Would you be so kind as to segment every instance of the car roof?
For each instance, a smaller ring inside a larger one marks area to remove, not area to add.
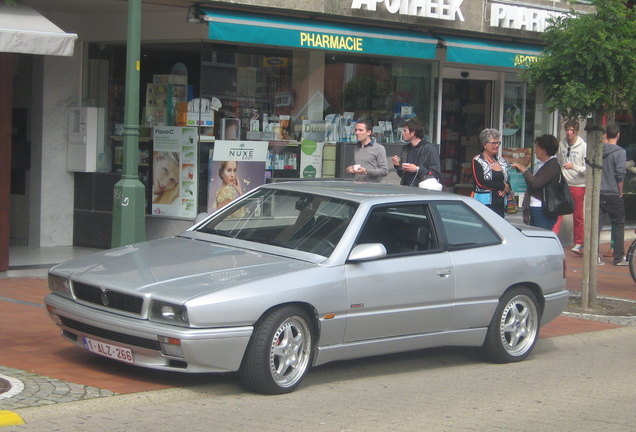
[[[442,192],[432,191],[419,188],[379,183],[365,183],[350,181],[325,180],[317,181],[313,180],[311,181],[288,181],[277,183],[272,183],[262,186],[265,188],[279,189],[313,194],[359,202],[389,198],[395,199],[399,197],[400,199],[409,198],[420,200],[426,198],[435,200],[458,199],[458,195]]]

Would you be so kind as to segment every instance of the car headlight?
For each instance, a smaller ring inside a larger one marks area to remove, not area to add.
[[[160,301],[152,301],[150,308],[150,320],[174,325],[185,326],[189,326],[188,316],[186,307],[182,305],[176,305]]]
[[[70,285],[68,279],[56,276],[49,274],[48,278],[48,282],[49,288],[51,292],[69,297],[71,297],[71,292]]]

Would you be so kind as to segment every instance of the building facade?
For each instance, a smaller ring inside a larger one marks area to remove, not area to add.
[[[365,0],[294,2],[287,0],[243,1],[211,1],[192,4],[177,0],[158,3],[142,1],[140,88],[139,178],[146,186],[146,227],[148,239],[175,234],[191,225],[195,213],[214,210],[210,190],[216,176],[213,154],[223,141],[266,142],[265,177],[273,179],[312,177],[347,177],[342,168],[351,162],[351,121],[368,118],[376,126],[375,135],[391,155],[400,151],[400,129],[406,120],[417,116],[425,125],[428,140],[439,146],[442,163],[442,182],[448,191],[465,194],[472,189],[467,175],[470,159],[481,150],[477,138],[482,129],[492,127],[502,131],[503,151],[515,156],[532,147],[534,135],[559,132],[554,114],[546,111],[540,90],[529,90],[518,73],[541,54],[540,36],[551,16],[566,13],[570,7],[590,11],[588,2],[483,0]],[[11,242],[36,246],[71,245],[109,248],[112,223],[113,189],[122,172],[122,127],[124,110],[127,12],[124,2],[85,0],[79,10],[67,1],[25,1],[63,29],[79,36],[72,58],[16,55],[13,82],[13,114],[21,119],[30,148],[29,164],[16,168],[16,187],[11,192]],[[195,159],[188,162],[193,187],[180,190],[183,204],[186,191],[193,200],[188,213],[162,211],[153,192],[155,155],[162,148],[155,131],[187,126],[192,110],[200,116],[195,122]],[[99,141],[88,164],[71,164],[78,115],[97,114]],[[318,142],[321,149],[317,173],[304,171],[303,142]],[[204,123],[208,112],[214,124]],[[394,173],[386,181],[397,181]]]

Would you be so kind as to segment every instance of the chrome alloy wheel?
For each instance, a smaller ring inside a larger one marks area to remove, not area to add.
[[[278,386],[285,388],[293,386],[303,377],[308,367],[311,351],[311,332],[308,323],[301,317],[297,315],[292,315],[282,322],[274,334],[270,347],[269,364],[271,374],[273,379]]]
[[[519,294],[510,299],[502,311],[499,327],[499,334],[502,346],[509,355],[516,357],[522,356],[533,347],[537,337],[539,325],[538,311],[535,303],[526,294]]]

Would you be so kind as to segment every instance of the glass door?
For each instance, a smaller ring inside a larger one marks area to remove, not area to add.
[[[442,166],[442,182],[448,191],[463,194],[470,194],[473,188],[471,159],[482,150],[479,141],[479,134],[483,129],[492,127],[493,114],[493,81],[461,78],[457,79],[443,79],[442,100],[441,131],[441,145],[440,154]]]

